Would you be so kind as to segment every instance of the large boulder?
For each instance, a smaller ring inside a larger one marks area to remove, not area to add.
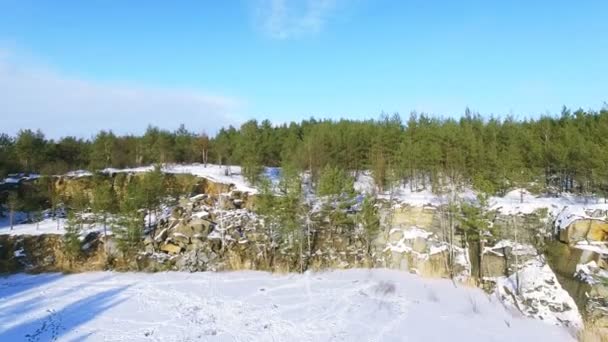
[[[169,254],[178,254],[181,252],[182,248],[182,247],[172,243],[165,243],[160,246],[160,250]]]
[[[608,241],[608,222],[599,219],[589,218],[584,219],[579,219],[574,221],[560,231],[560,239],[561,241],[572,245],[579,241]]]

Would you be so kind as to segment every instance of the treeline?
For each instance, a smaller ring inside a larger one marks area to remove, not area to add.
[[[44,174],[59,174],[76,169],[99,169],[107,167],[127,167],[160,163],[207,162],[242,165],[245,176],[252,181],[257,181],[263,166],[280,166],[310,171],[314,181],[327,166],[355,172],[370,170],[378,187],[386,189],[397,183],[410,184],[411,188],[429,187],[437,191],[447,184],[467,184],[491,193],[502,193],[513,187],[534,185],[559,191],[606,193],[608,183],[608,108],[597,111],[571,111],[565,108],[559,116],[545,116],[532,120],[486,118],[467,110],[460,119],[442,119],[414,113],[405,120],[398,115],[382,115],[380,119],[364,121],[344,120],[337,121],[312,119],[276,126],[267,121],[247,121],[238,128],[230,127],[222,129],[213,137],[181,127],[173,132],[150,126],[143,136],[119,136],[107,131],[99,132],[92,140],[67,137],[58,140],[46,139],[41,131],[22,130],[15,137],[0,135],[0,175],[12,172],[36,172]]]

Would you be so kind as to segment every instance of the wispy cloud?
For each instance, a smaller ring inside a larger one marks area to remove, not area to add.
[[[328,20],[338,7],[339,0],[255,0],[256,21],[263,31],[271,37],[277,39],[286,39],[319,33],[324,27]]]
[[[37,65],[25,65],[5,51],[0,50],[0,132],[13,133],[23,128],[40,128],[53,137],[72,135],[87,137],[101,129],[111,129],[119,133],[140,133],[149,123],[163,128],[172,129],[183,123],[192,130],[205,130],[211,133],[225,125],[242,122],[235,114],[241,108],[241,102],[234,98],[206,93],[198,90],[168,89],[135,85],[113,84],[91,81],[65,75],[53,70]]]

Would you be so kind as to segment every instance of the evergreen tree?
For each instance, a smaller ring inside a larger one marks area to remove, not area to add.
[[[460,227],[466,243],[473,242],[477,244],[476,252],[478,263],[478,278],[481,282],[484,276],[483,271],[483,260],[484,250],[488,237],[492,237],[492,222],[490,219],[488,209],[488,194],[480,193],[477,199],[477,203],[463,203],[461,207],[462,213],[460,220]]]
[[[378,211],[376,204],[375,198],[371,196],[365,196],[361,204],[361,210],[358,216],[358,223],[361,227],[363,231],[366,244],[366,251],[371,257],[371,245],[372,241],[376,238],[380,230],[380,219]]]
[[[263,169],[262,160],[263,162],[263,152],[261,143],[260,132],[257,122],[258,121],[252,120],[245,123],[241,126],[241,135],[238,146],[238,153],[240,157],[242,170],[243,174],[248,181],[253,184],[256,184]]]
[[[144,217],[141,207],[141,195],[137,187],[134,183],[130,183],[127,187],[127,191],[121,202],[118,214],[117,219],[112,222],[112,231],[114,238],[117,243],[118,248],[123,254],[126,257],[135,252],[141,247],[143,237]]]
[[[39,171],[44,159],[44,149],[46,142],[43,133],[39,130],[35,132],[28,129],[22,130],[17,134],[17,138],[15,142],[15,152],[21,164],[22,171],[28,172]]]
[[[94,139],[91,146],[90,158],[90,167],[93,169],[102,169],[107,167],[116,166],[114,163],[115,155],[115,151],[118,145],[117,138],[112,132],[100,131]]]
[[[279,201],[273,190],[271,181],[267,177],[262,177],[259,183],[259,193],[256,197],[256,203],[255,210],[263,219],[263,226],[269,239],[269,242],[266,246],[266,256],[269,267],[273,267],[275,250],[279,245],[281,241],[281,226],[280,213],[281,209],[279,205]]]
[[[91,208],[96,217],[98,222],[101,221],[102,225],[103,225],[104,237],[107,237],[107,220],[109,215],[115,212],[117,207],[116,202],[116,197],[112,185],[104,180],[98,179],[95,183],[92,198]]]
[[[346,194],[350,195],[354,193],[354,179],[348,175],[345,171],[338,168],[328,165],[322,170],[317,187],[317,193],[319,196],[338,195]]]
[[[68,212],[66,223],[64,228],[66,233],[63,236],[64,246],[64,250],[68,257],[72,260],[77,259],[80,255],[82,251],[80,236],[82,230],[82,226],[81,219],[72,212]]]
[[[153,229],[153,235],[155,235],[157,223],[152,224],[152,218],[158,221],[158,216],[166,196],[167,196],[166,188],[164,186],[164,175],[159,165],[156,165],[153,170],[144,174],[139,184],[137,184],[136,202],[139,206],[139,208],[146,210],[148,219],[147,227]]]
[[[297,251],[299,266],[301,272],[305,269],[304,258],[304,239],[310,239],[310,236],[306,237],[309,232],[305,228],[303,222],[303,213],[304,209],[303,202],[303,196],[301,186],[302,182],[300,177],[296,170],[288,168],[283,171],[279,186],[282,195],[278,198],[279,216],[281,230],[280,234],[282,242],[289,248]]]

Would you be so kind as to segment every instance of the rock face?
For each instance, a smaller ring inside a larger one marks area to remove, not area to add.
[[[450,246],[444,242],[435,234],[427,230],[417,227],[410,227],[408,228],[394,228],[389,231],[388,236],[388,240],[384,249],[384,267],[399,269],[408,271],[429,277],[450,277],[452,271],[457,278],[465,279],[470,276],[470,265],[467,254],[465,250],[456,246],[452,246],[452,252],[454,255],[454,261],[452,267],[449,267],[450,261]]]
[[[104,249],[104,243],[98,234],[92,233],[85,238],[86,243],[83,248],[81,255],[77,258],[72,258],[65,253],[63,238],[59,235],[44,235],[18,236],[0,235],[0,273],[8,273],[24,271],[35,273],[44,272],[77,272],[99,270],[104,270],[107,266],[107,258]]]
[[[483,254],[483,262],[482,266],[484,275],[488,277],[494,277],[509,276],[516,272],[521,266],[528,261],[536,258],[539,256],[537,251],[533,246],[516,242],[509,240],[502,240],[489,247],[485,247]]]
[[[560,231],[559,236],[560,241],[572,245],[574,245],[581,241],[592,241],[603,242],[608,241],[608,222],[598,219],[589,218],[587,219],[578,219],[573,222]]]
[[[605,210],[572,211],[564,210],[556,219],[555,224],[559,241],[551,244],[548,255],[553,267],[564,285],[576,300],[586,321],[598,328],[608,332],[608,304],[606,300],[608,293],[608,223]]]

